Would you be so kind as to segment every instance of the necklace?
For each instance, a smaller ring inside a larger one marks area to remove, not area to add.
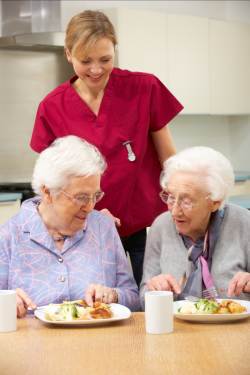
[[[58,237],[55,239],[53,238],[54,241],[62,241],[67,240],[65,239],[69,236],[64,236],[62,237]],[[36,203],[36,207],[37,211],[41,218],[41,215],[39,211],[39,206],[41,203],[41,201],[40,201]]]
[[[58,241],[66,240],[67,236],[62,236],[64,237],[59,237],[53,240]]]

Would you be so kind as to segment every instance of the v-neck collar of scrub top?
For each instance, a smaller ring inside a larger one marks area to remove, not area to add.
[[[94,113],[86,103],[79,95],[73,87],[71,83],[75,82],[78,77],[79,76],[75,76],[69,80],[69,87],[67,91],[72,100],[76,105],[81,113],[85,116],[89,123],[91,123],[96,130],[98,130],[100,136],[102,135],[106,120],[111,102],[112,97],[114,93],[115,89],[116,78],[112,71],[111,72],[101,103],[97,117]]]
[[[37,210],[37,202],[42,201],[41,197],[38,198],[32,198],[24,202],[21,207],[20,212],[20,224],[21,222],[23,232],[27,232],[30,233],[29,240],[32,240],[46,248],[48,250],[60,255],[64,253],[84,237],[87,230],[87,218],[86,220],[85,227],[81,230],[77,232],[72,236],[67,237],[63,245],[61,253],[55,244],[53,239],[50,234],[47,228],[43,222]]]

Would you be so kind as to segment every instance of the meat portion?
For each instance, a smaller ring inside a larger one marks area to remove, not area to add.
[[[100,301],[96,301],[95,303],[94,301],[94,305],[93,303],[95,309],[99,308],[103,308],[110,309],[111,306],[107,304],[99,302]]]
[[[233,302],[229,304],[228,308],[230,312],[230,313],[234,314],[238,314],[243,312],[244,311],[244,307],[240,304],[235,302]]]
[[[226,308],[222,306],[220,306],[218,311],[217,314],[230,314],[230,311]]]
[[[230,303],[232,303],[232,301],[230,300],[223,300],[220,304],[219,308],[220,307],[222,307],[227,308]]]
[[[106,308],[103,308],[101,307],[89,312],[88,316],[89,316],[93,319],[109,319],[113,317],[114,315],[114,313]]]
[[[231,300],[223,300],[220,305],[219,307],[218,314],[237,314],[241,313],[245,311],[245,308],[240,304]]]

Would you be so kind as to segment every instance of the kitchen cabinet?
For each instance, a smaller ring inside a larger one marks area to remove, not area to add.
[[[115,8],[110,9],[103,9],[102,11],[107,15],[114,26],[116,31],[119,44],[118,43],[116,54],[116,66],[122,69],[127,69],[127,70],[151,73],[158,77],[167,87],[168,85],[167,74],[168,70],[167,61],[167,14],[165,13],[147,11],[131,9]]]
[[[19,213],[21,204],[22,194],[18,193],[0,193],[0,226],[2,225],[9,219],[16,214]]]
[[[248,24],[230,22],[214,20],[210,20],[210,55],[211,77],[211,114],[250,114],[250,25]]]
[[[234,172],[235,176],[235,183],[233,187],[230,192],[229,196],[236,196],[250,194],[250,172]]]
[[[206,18],[194,17],[168,14],[167,18],[168,38],[168,87],[173,94],[177,97],[184,107],[182,114],[210,114],[210,93],[209,70],[209,20]]]
[[[178,15],[140,10],[116,8],[102,10],[111,20],[116,30],[119,43],[116,54],[116,66],[122,69],[152,73],[158,77],[170,90],[184,106],[183,114],[250,114],[250,24],[213,20],[206,18]]]

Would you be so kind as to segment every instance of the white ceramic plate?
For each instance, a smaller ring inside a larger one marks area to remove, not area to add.
[[[92,326],[108,324],[113,322],[116,321],[127,319],[131,316],[131,311],[126,307],[122,305],[118,304],[110,303],[111,307],[110,309],[114,314],[114,316],[110,319],[87,320],[78,320],[70,322],[66,321],[65,322],[59,321],[49,321],[44,318],[44,313],[47,308],[49,308],[55,312],[59,312],[60,308],[59,306],[44,306],[44,309],[40,308],[39,310],[35,310],[35,316],[42,321],[51,324],[61,325],[72,326]]]
[[[219,323],[232,322],[238,320],[244,319],[248,317],[250,317],[250,303],[249,301],[241,300],[232,300],[232,301],[240,303],[241,305],[246,307],[246,311],[240,314],[182,314],[178,312],[178,309],[183,306],[184,303],[188,301],[185,300],[181,300],[183,301],[177,301],[173,303],[174,312],[174,316],[177,318],[182,320],[195,322],[200,323]],[[218,299],[219,304],[222,300],[223,299]]]

